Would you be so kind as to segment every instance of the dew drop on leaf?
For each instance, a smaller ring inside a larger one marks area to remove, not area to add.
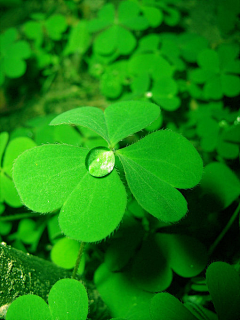
[[[90,174],[95,177],[102,177],[107,175],[113,170],[115,163],[115,157],[113,151],[106,147],[97,147],[90,150],[86,157],[86,162],[85,160],[86,167]]]

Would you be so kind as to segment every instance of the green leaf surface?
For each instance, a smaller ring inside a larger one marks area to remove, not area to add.
[[[22,60],[9,57],[10,58],[5,58],[4,63],[4,70],[6,75],[10,78],[17,78],[21,76],[25,73],[26,69],[26,62]]]
[[[181,100],[177,97],[176,96],[178,89],[177,83],[171,78],[167,77],[163,77],[155,81],[154,82],[152,89],[152,99],[157,103],[164,109],[168,111],[173,111],[180,107]]]
[[[239,275],[235,269],[230,265],[224,262],[213,262],[208,268],[206,274],[207,285],[214,304],[215,309],[220,320],[231,320],[240,318],[240,279]]]
[[[113,53],[116,49],[119,55],[121,54],[125,55],[131,53],[134,48],[136,45],[136,40],[132,33],[119,25],[114,25],[97,36],[96,40],[95,38],[93,49],[94,47],[94,52],[96,52],[102,55],[108,55]]]
[[[145,169],[171,185],[176,188],[191,188],[198,184],[202,175],[202,161],[197,151],[188,140],[179,134],[169,130],[162,130],[155,132],[148,135],[134,144],[116,152],[122,156],[128,158]]]
[[[206,50],[201,51],[198,56],[197,59],[198,65],[203,68],[203,69],[212,71],[212,72],[216,73],[220,71],[219,66],[219,58],[217,52],[213,51],[215,50],[208,49],[204,49]]]
[[[4,169],[8,174],[11,178],[12,172],[11,173],[13,165],[13,164],[17,157],[23,152],[28,149],[30,149],[36,146],[35,142],[31,139],[26,137],[18,137],[20,138],[16,138],[10,141],[5,152],[4,158],[3,161],[3,165]]]
[[[122,162],[128,183],[133,194],[136,199],[144,209],[159,219],[168,222],[172,222],[180,220],[187,213],[187,205],[186,201],[179,191],[173,188],[190,188],[196,185],[200,181],[202,173],[202,160],[192,145],[183,137],[171,131],[163,130],[151,134],[134,144],[116,152]],[[139,185],[139,180],[142,183]]]
[[[49,306],[52,316],[53,320],[86,320],[88,312],[88,298],[86,290],[82,283],[76,280],[72,279],[62,279],[55,283],[50,292],[48,298]]]
[[[146,18],[148,22],[151,27],[155,28],[161,24],[163,20],[163,14],[161,10],[157,8],[148,6],[143,6],[142,9],[143,13]]]
[[[51,316],[49,308],[45,301],[40,297],[35,295],[25,295],[19,297],[11,303],[6,316],[6,320],[52,320],[52,316]]]
[[[155,237],[151,237],[143,242],[142,246],[133,259],[132,266],[132,273],[133,279],[137,286],[143,290],[151,292],[159,292],[164,290],[168,288],[172,282],[173,274],[164,253],[165,248],[164,248],[159,240],[158,235]]]
[[[110,272],[105,264],[102,264],[96,271],[94,275],[94,281],[96,285],[97,289],[101,296],[103,300],[108,306],[110,310],[113,317],[121,317],[125,318],[129,320],[151,320],[149,313],[149,302],[153,295],[152,293],[146,292],[137,288],[135,284],[131,280],[130,275],[126,272],[120,272],[114,273]]]
[[[208,260],[207,251],[205,247],[198,239],[185,235],[173,235],[175,234],[169,235],[171,234],[162,235],[163,239],[168,242],[168,260],[169,264],[173,271],[182,277],[190,278],[196,276],[203,271],[206,265]]]
[[[71,238],[85,242],[92,242],[101,240],[113,232],[120,222],[125,211],[126,205],[126,192],[122,183],[115,170],[113,170],[111,174],[100,179],[92,177],[89,173],[84,174],[80,180],[80,181],[63,206],[61,210],[59,220],[60,226],[64,233]]]
[[[202,196],[206,203],[214,205],[215,209],[219,208],[221,210],[227,208],[240,194],[240,182],[238,178],[235,174],[229,167],[222,163],[216,162],[212,162],[205,167],[204,172],[203,178],[201,181]]]
[[[84,107],[71,110],[60,115],[51,121],[50,125],[69,124],[81,125],[96,132],[104,138],[109,143],[113,146],[118,142],[128,136],[142,129],[150,124],[158,117],[160,112],[159,107],[153,104],[142,102],[126,101],[128,102],[120,102],[109,106],[104,113],[99,109],[92,107]]]
[[[88,48],[90,44],[90,37],[89,33],[87,29],[87,25],[86,21],[80,21],[71,29],[67,44],[64,50],[64,55],[68,55],[73,53],[77,53],[81,54],[85,53]]]
[[[67,269],[71,269],[74,268],[77,258],[80,246],[79,242],[75,240],[71,239],[65,237],[59,240],[58,241],[53,247],[51,251],[51,259],[54,263],[60,267]]]
[[[14,185],[13,181],[2,172],[1,171],[0,178],[0,199],[2,202],[4,201],[9,205],[15,208],[20,207],[22,206],[22,202]]]
[[[181,302],[172,295],[168,293],[162,292],[164,293],[159,293],[154,296],[151,300],[150,309],[151,319],[154,320],[160,320],[164,319],[173,320],[178,320],[182,319],[187,320],[196,320],[197,318],[186,308],[184,306]]]
[[[106,3],[98,12],[98,17],[97,19],[93,19],[88,22],[88,30],[91,32],[96,32],[101,30],[113,24],[114,23],[115,13],[114,5],[111,3]]]
[[[51,16],[50,17],[45,23],[45,26],[47,30],[49,37],[54,40],[60,40],[62,36],[62,34],[67,28],[67,24],[66,19],[63,15],[59,14],[55,14]]]
[[[121,140],[132,134],[141,130],[153,122],[160,114],[160,110],[158,106],[154,104],[148,102],[134,101],[128,101],[116,103],[108,107],[104,112],[108,130],[108,135],[112,145],[114,145]]]
[[[22,153],[17,160],[13,168],[13,176],[16,187],[22,200],[26,206],[35,211],[44,213],[52,211],[61,207],[78,183],[81,178],[87,171],[85,167],[85,158],[88,150],[84,148],[80,148],[66,145],[53,145],[49,144],[33,148]],[[26,176],[26,167],[28,173]]]
[[[240,91],[240,80],[238,76],[226,74],[222,74],[224,75],[221,75],[221,81],[223,93],[228,97],[234,97],[239,95]]]
[[[108,136],[107,129],[104,117],[104,113],[100,109],[93,107],[80,107],[82,108],[77,108],[63,113],[59,115],[50,122],[50,125],[71,124],[86,127],[89,129],[94,131],[100,135],[107,141],[108,141]]]

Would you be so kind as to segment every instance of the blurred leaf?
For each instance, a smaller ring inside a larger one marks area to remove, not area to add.
[[[208,268],[206,274],[207,283],[212,300],[218,316],[220,320],[228,320],[239,319],[240,315],[240,279],[238,274],[234,268],[230,265],[224,262],[213,262]]]
[[[69,35],[67,44],[64,50],[64,55],[67,55],[75,53],[84,54],[87,50],[90,44],[90,37],[89,33],[87,29],[87,22],[82,20],[77,23],[77,25],[73,26],[71,30]]]
[[[201,185],[200,185],[202,192],[202,196],[205,200],[204,202],[210,206],[214,204],[215,210],[219,209],[220,210],[227,208],[240,194],[240,181],[231,169],[222,163],[217,162],[213,162],[208,164],[205,168],[203,177],[201,181]]]
[[[146,291],[153,292],[159,292],[164,290],[168,288],[172,281],[173,275],[166,256],[164,254],[165,248],[158,239],[158,235],[154,236],[156,237],[151,237],[144,241],[140,249],[134,257],[132,264],[132,272],[133,280],[139,288]]]
[[[184,306],[181,302],[172,295],[168,293],[162,292],[164,293],[159,293],[154,296],[151,300],[150,309],[151,319],[154,320],[168,319],[175,320],[183,319],[186,320],[196,320],[197,318],[186,308]]]
[[[66,19],[63,15],[59,14],[51,15],[45,23],[45,26],[47,30],[49,37],[54,40],[61,40],[62,36],[62,33],[66,31],[67,27],[67,24]]]

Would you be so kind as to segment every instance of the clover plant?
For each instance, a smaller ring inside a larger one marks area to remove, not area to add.
[[[157,218],[167,222],[177,222],[187,213],[187,203],[182,195],[176,188],[184,189],[193,187],[200,181],[202,172],[202,160],[192,145],[183,137],[167,130],[155,132],[134,144],[122,149],[115,150],[116,143],[131,134],[144,128],[156,119],[159,114],[159,107],[153,104],[137,102],[124,102],[109,106],[104,113],[99,109],[91,107],[85,107],[71,110],[58,116],[51,121],[51,125],[71,124],[84,126],[95,131],[107,141],[108,147],[98,147],[90,150],[69,145],[44,145],[30,150],[22,154],[15,163],[13,174],[16,187],[24,204],[33,210],[44,213],[55,210],[62,207],[59,218],[60,227],[67,236],[86,242],[99,241],[109,235],[119,224],[125,211],[127,198],[125,188],[121,181],[115,168],[115,155],[119,158],[124,169],[128,185],[135,198],[144,209]],[[23,169],[26,165],[29,173],[28,177],[22,175]]]
[[[21,77],[25,73],[27,66],[25,60],[31,56],[31,50],[29,45],[26,41],[22,40],[18,40],[18,34],[17,29],[13,28],[8,28],[4,33],[0,35],[0,86],[4,83],[5,76],[12,78],[16,78]]]
[[[74,1],[48,1],[35,6],[35,2],[16,0],[0,0],[1,10],[0,61],[0,128],[0,294],[0,319],[15,320],[49,319],[136,320],[184,319],[195,320],[240,320],[240,314],[238,245],[239,241],[240,184],[239,175],[240,118],[238,102],[240,90],[239,73],[239,52],[237,19],[239,11],[236,0],[213,2],[187,2],[174,0]]]

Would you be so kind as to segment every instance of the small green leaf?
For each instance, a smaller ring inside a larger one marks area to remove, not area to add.
[[[80,243],[75,240],[71,239],[65,237],[65,238],[60,239],[53,247],[50,255],[53,262],[60,267],[67,269],[71,269],[74,268],[77,259],[80,246]]]
[[[199,66],[206,70],[209,70],[215,73],[219,72],[220,71],[219,66],[219,58],[217,52],[216,52],[213,50],[209,49],[205,49],[199,53],[197,60]]]
[[[72,279],[62,279],[55,283],[50,292],[48,298],[49,306],[53,320],[64,320],[68,319],[75,320],[86,320],[88,312],[88,298],[86,290],[82,283],[76,280]]]
[[[71,238],[85,242],[93,242],[101,240],[113,232],[120,222],[125,211],[126,205],[126,192],[120,179],[114,168],[110,174],[100,179],[92,177],[88,172],[79,179],[80,181],[74,190],[67,199],[62,208],[60,213],[59,220],[60,226],[64,233]]]
[[[90,36],[87,27],[86,21],[81,20],[74,27],[72,27],[68,40],[68,42],[64,50],[64,55],[68,55],[73,53],[77,53],[81,54],[85,53],[88,48],[90,44]]]
[[[240,318],[240,279],[239,275],[234,268],[230,265],[224,262],[213,262],[208,268],[206,274],[207,285],[215,307],[219,319],[224,320],[231,320]]]
[[[147,7],[142,7],[142,10],[144,15],[148,21],[150,26],[154,28],[155,28],[161,24],[163,20],[163,14],[161,10],[157,8],[153,7],[151,7],[145,6]]]
[[[240,80],[238,76],[233,75],[223,74],[221,77],[221,81],[223,93],[228,97],[234,97],[239,95],[240,91]]]
[[[6,319],[7,320],[52,320],[52,316],[51,316],[49,308],[47,304],[41,297],[34,295],[25,295],[19,297],[11,303],[7,312]]]
[[[62,36],[62,33],[66,31],[67,27],[67,24],[66,19],[63,15],[59,14],[57,14],[50,16],[50,18],[46,21],[45,25],[50,38],[54,40],[60,40]]]
[[[162,292],[164,293],[159,293],[154,296],[151,300],[150,309],[151,319],[154,320],[160,320],[165,319],[178,320],[182,319],[187,320],[197,320],[197,318],[186,308],[184,306],[181,302],[172,295],[168,293]]]

